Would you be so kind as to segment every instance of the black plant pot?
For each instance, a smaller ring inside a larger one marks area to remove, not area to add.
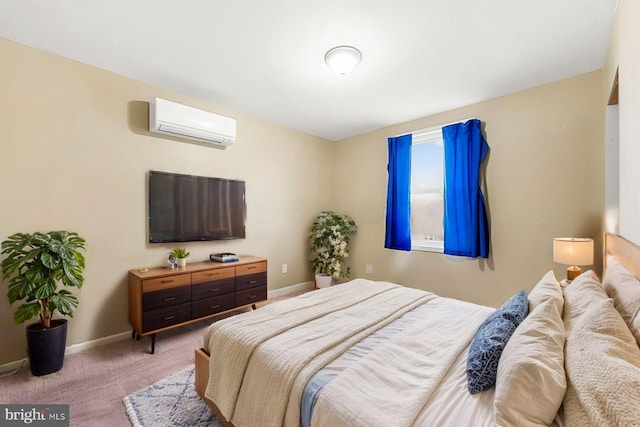
[[[62,368],[63,364],[66,345],[67,323],[67,319],[57,319],[51,321],[51,328],[47,329],[42,328],[40,323],[32,324],[26,327],[28,353],[31,371],[34,376],[41,376],[56,372]]]

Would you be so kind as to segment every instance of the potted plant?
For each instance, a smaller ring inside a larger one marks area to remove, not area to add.
[[[174,248],[171,253],[177,258],[177,262],[179,267],[185,267],[186,265],[186,258],[190,256],[190,252],[183,248]]]
[[[322,211],[316,218],[311,227],[309,236],[311,241],[311,248],[313,256],[311,262],[312,268],[316,274],[316,285],[321,288],[329,286],[333,278],[337,279],[350,276],[350,268],[343,269],[344,262],[348,254],[348,244],[352,236],[356,233],[357,227],[354,221],[347,216],[330,211]]]
[[[38,316],[39,322],[26,326],[28,355],[32,374],[36,376],[45,375],[60,370],[63,364],[66,341],[67,319],[52,319],[55,312],[71,317],[79,301],[67,288],[82,288],[84,278],[85,258],[79,250],[85,250],[85,240],[76,233],[64,231],[52,231],[47,233],[36,232],[32,234],[18,233],[10,236],[1,243],[2,254],[6,254],[6,258],[0,263],[3,278],[8,280],[8,296],[10,304],[19,301],[26,301],[17,308],[13,318],[14,322],[20,324]]]

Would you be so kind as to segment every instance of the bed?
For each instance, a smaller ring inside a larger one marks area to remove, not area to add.
[[[496,309],[447,298],[392,283],[357,279],[342,285],[315,291],[214,323],[205,334],[204,347],[195,350],[196,391],[227,426],[367,426],[636,425],[640,419],[640,319],[640,301],[640,248],[617,235],[606,235],[606,267],[602,282],[591,270],[584,273],[563,289],[550,270],[529,293],[519,292]]]

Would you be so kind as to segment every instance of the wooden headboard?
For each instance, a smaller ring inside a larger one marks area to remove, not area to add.
[[[618,235],[607,233],[605,235],[605,253],[604,260],[605,268],[606,270],[607,256],[611,256],[615,258],[628,270],[637,277],[640,278],[640,246],[637,245]]]

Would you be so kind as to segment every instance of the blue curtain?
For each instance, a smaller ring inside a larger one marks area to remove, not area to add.
[[[474,119],[466,122],[443,127],[445,167],[444,211],[444,253],[458,256],[487,258],[489,251],[489,229],[484,198],[479,185],[480,167],[489,147],[481,132],[481,120]]]
[[[388,138],[389,161],[388,166],[388,184],[386,218],[386,225],[385,248],[411,251],[410,214],[410,187],[412,134],[396,137]]]

